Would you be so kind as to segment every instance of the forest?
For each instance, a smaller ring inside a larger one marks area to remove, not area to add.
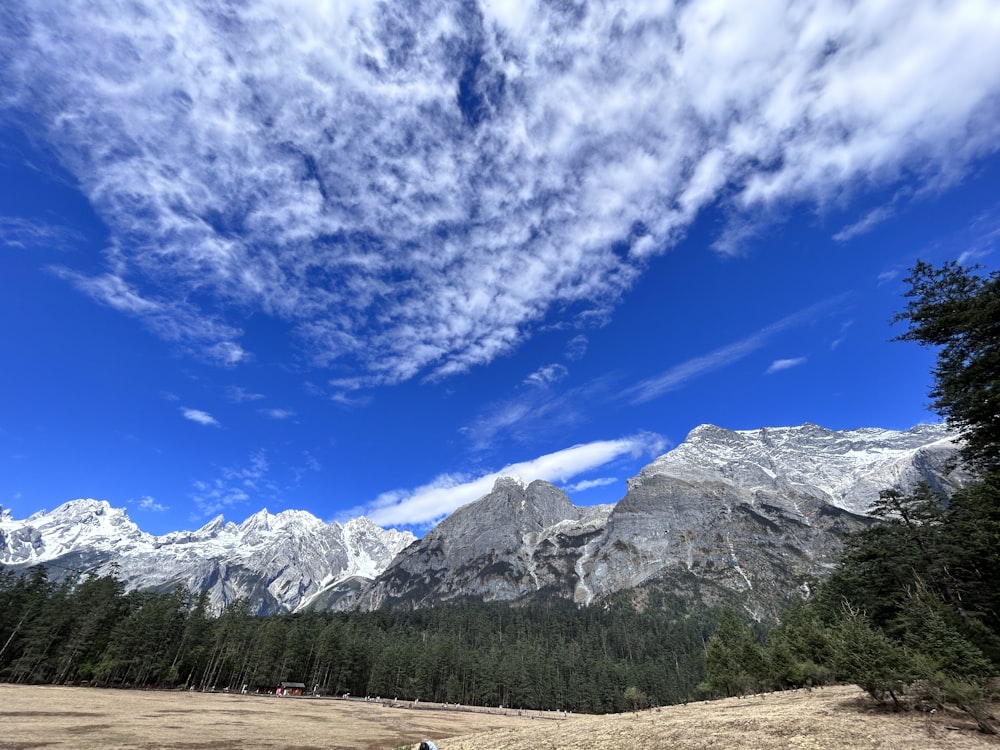
[[[886,487],[870,511],[880,522],[847,536],[840,564],[825,581],[811,581],[812,596],[792,606],[770,629],[733,610],[708,608],[667,592],[648,591],[641,607],[624,594],[588,608],[557,600],[520,607],[470,602],[414,611],[388,608],[373,612],[307,613],[255,617],[238,601],[217,617],[207,616],[205,598],[191,601],[186,593],[125,592],[115,576],[77,575],[53,581],[41,566],[26,573],[0,572],[0,681],[213,690],[273,690],[281,680],[302,682],[317,693],[600,713],[682,702],[701,697],[726,696],[842,682],[858,684],[876,701],[893,708],[954,706],[970,715],[984,733],[997,731],[992,708],[1000,663],[1000,274],[981,276],[952,262],[938,268],[920,262],[910,274],[909,306],[896,317],[910,326],[898,339],[937,348],[931,396],[940,415],[962,434],[961,459],[976,481],[947,499],[922,486],[908,493]]]
[[[284,614],[265,617],[251,616],[241,601],[230,606],[218,617],[207,616],[205,599],[189,601],[186,593],[125,592],[116,577],[91,575],[51,582],[45,569],[38,566],[25,575],[0,572],[0,632],[7,640],[0,649],[0,681],[240,691],[273,691],[281,681],[303,682],[314,693],[451,703],[603,713],[691,699],[704,676],[704,647],[717,621],[712,610],[689,610],[681,600],[665,596],[639,611],[624,597],[601,607],[580,608],[562,600],[517,609],[505,604],[466,603],[416,611],[385,609],[373,612]]]

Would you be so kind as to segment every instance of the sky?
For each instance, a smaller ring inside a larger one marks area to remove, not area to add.
[[[151,534],[198,527],[220,514],[237,523],[259,510],[304,509],[329,522],[365,515],[380,525],[423,533],[448,513],[488,492],[499,474],[552,481],[580,505],[616,502],[640,469],[705,422],[736,430],[811,422],[833,429],[910,427],[940,420],[928,407],[933,352],[893,339],[905,330],[890,319],[905,306],[906,272],[918,259],[997,268],[1000,227],[1000,7],[994,0],[588,2],[583,0],[429,2],[116,0],[7,0],[0,11],[0,505],[19,519],[77,498],[105,499]]]

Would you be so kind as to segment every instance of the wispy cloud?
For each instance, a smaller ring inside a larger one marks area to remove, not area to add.
[[[605,477],[581,481],[569,485],[565,487],[566,491],[570,493],[577,492],[583,492],[592,489],[605,486],[609,486],[616,483],[618,479],[614,477]]]
[[[732,364],[759,350],[781,332],[814,319],[845,299],[847,295],[839,295],[816,304],[783,318],[744,338],[715,350],[705,355],[691,359],[672,368],[660,375],[643,381],[623,391],[621,396],[634,404],[644,403],[681,387],[691,381]]]
[[[841,324],[838,336],[830,343],[830,349],[835,350],[846,340],[849,329],[853,326],[854,322],[853,320],[848,320]]]
[[[83,239],[79,233],[65,226],[47,223],[34,219],[27,219],[19,217],[0,216],[0,246],[23,250],[44,249],[64,250],[80,243]]]
[[[799,366],[805,364],[807,361],[807,357],[799,357],[795,358],[779,359],[773,361],[768,367],[764,373],[768,375]]]
[[[656,455],[663,450],[665,442],[659,435],[645,433],[615,440],[607,440],[578,445],[530,460],[509,465],[497,471],[476,477],[449,475],[443,475],[428,484],[413,490],[398,490],[385,493],[361,511],[375,523],[385,526],[417,526],[433,523],[461,506],[477,499],[491,490],[497,478],[504,476],[517,476],[528,482],[538,479],[563,483],[578,475],[598,468],[626,456]]]
[[[894,213],[896,208],[887,205],[878,207],[872,210],[856,222],[842,229],[832,236],[834,240],[840,242],[846,242],[856,237],[871,231],[874,227],[890,218]]]
[[[141,510],[155,512],[164,512],[169,509],[169,507],[155,501],[154,497],[148,496],[144,496],[135,501],[129,501],[134,505]]]
[[[220,423],[211,415],[203,410],[181,407],[180,410],[184,418],[202,425],[209,426],[219,427]]]
[[[266,455],[263,451],[256,451],[245,465],[224,467],[215,478],[208,480],[197,480],[193,482],[190,496],[199,512],[199,518],[217,515],[227,509],[244,505],[252,499],[273,498],[277,492],[275,485],[268,480],[269,464]]]
[[[538,387],[546,387],[563,379],[568,375],[568,371],[566,367],[557,363],[545,366],[540,368],[525,379],[525,384]]]
[[[278,408],[259,409],[260,414],[276,420],[284,420],[292,418],[296,415],[293,410]]]
[[[589,344],[589,340],[584,334],[579,334],[570,340],[566,347],[565,354],[566,359],[570,361],[575,361],[581,359],[585,354]]]
[[[185,300],[159,299],[146,295],[115,272],[96,276],[89,276],[61,266],[54,266],[49,270],[73,284],[77,289],[101,303],[121,312],[138,317],[152,330],[166,340],[181,343],[198,357],[219,365],[231,366],[250,358],[241,345],[231,340],[242,334],[238,328],[225,324],[215,314],[206,314]]]
[[[882,286],[891,282],[894,281],[901,276],[903,272],[902,269],[896,268],[892,268],[879,273],[876,280],[877,286]]]
[[[229,400],[235,403],[241,403],[261,400],[265,398],[264,394],[253,392],[241,386],[231,386],[226,389],[226,395]]]
[[[459,431],[470,440],[473,450],[486,451],[501,439],[527,443],[542,440],[551,441],[564,427],[584,421],[586,411],[597,401],[607,399],[615,376],[608,375],[567,390],[543,387],[520,389],[509,397],[486,405]]]
[[[221,341],[214,344],[204,347],[203,352],[205,357],[216,364],[227,367],[231,367],[251,359],[250,354],[243,349],[238,343],[231,341]]]
[[[131,3],[57,4],[10,0],[4,11],[18,22],[0,25],[1,108],[58,154],[111,232],[104,273],[63,272],[78,288],[214,362],[233,366],[246,358],[241,323],[250,309],[284,322],[316,363],[348,368],[369,384],[448,375],[481,365],[518,345],[555,310],[571,308],[583,319],[603,320],[654,254],[673,247],[707,205],[718,205],[729,218],[715,247],[732,253],[780,206],[801,201],[822,204],[917,173],[928,182],[956,180],[973,160],[1000,145],[1000,7],[992,0],[891,0],[863,4],[760,2],[590,4],[583,14],[567,3],[422,3],[416,8],[389,3],[255,0],[219,8],[192,0],[137,0]],[[859,232],[878,216],[868,215],[843,232]]]

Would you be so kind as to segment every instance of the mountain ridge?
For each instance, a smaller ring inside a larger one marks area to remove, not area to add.
[[[700,424],[677,447],[653,460],[628,481],[626,494],[615,504],[577,507],[563,490],[545,481],[500,477],[488,494],[455,510],[419,540],[409,532],[380,528],[364,517],[328,525],[307,511],[287,510],[272,515],[264,508],[238,524],[218,516],[197,529],[154,536],[140,530],[125,512],[102,500],[76,500],[18,522],[0,507],[0,564],[22,568],[39,563],[105,572],[115,563],[127,588],[170,589],[180,585],[193,593],[207,590],[213,611],[245,598],[253,612],[266,613],[307,609],[373,609],[383,605],[417,607],[464,599],[517,602],[555,595],[585,606],[617,592],[656,586],[734,601],[755,615],[769,616],[803,576],[821,575],[833,563],[843,532],[865,526],[867,509],[883,488],[909,489],[922,481],[947,494],[967,483],[969,476],[956,466],[957,436],[943,425],[920,425],[904,432],[874,428],[836,431],[809,424],[738,431]]]

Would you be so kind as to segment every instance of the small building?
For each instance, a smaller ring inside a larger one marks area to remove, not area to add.
[[[278,689],[278,694],[285,696],[302,696],[305,689],[305,684],[300,682],[280,682]]]

